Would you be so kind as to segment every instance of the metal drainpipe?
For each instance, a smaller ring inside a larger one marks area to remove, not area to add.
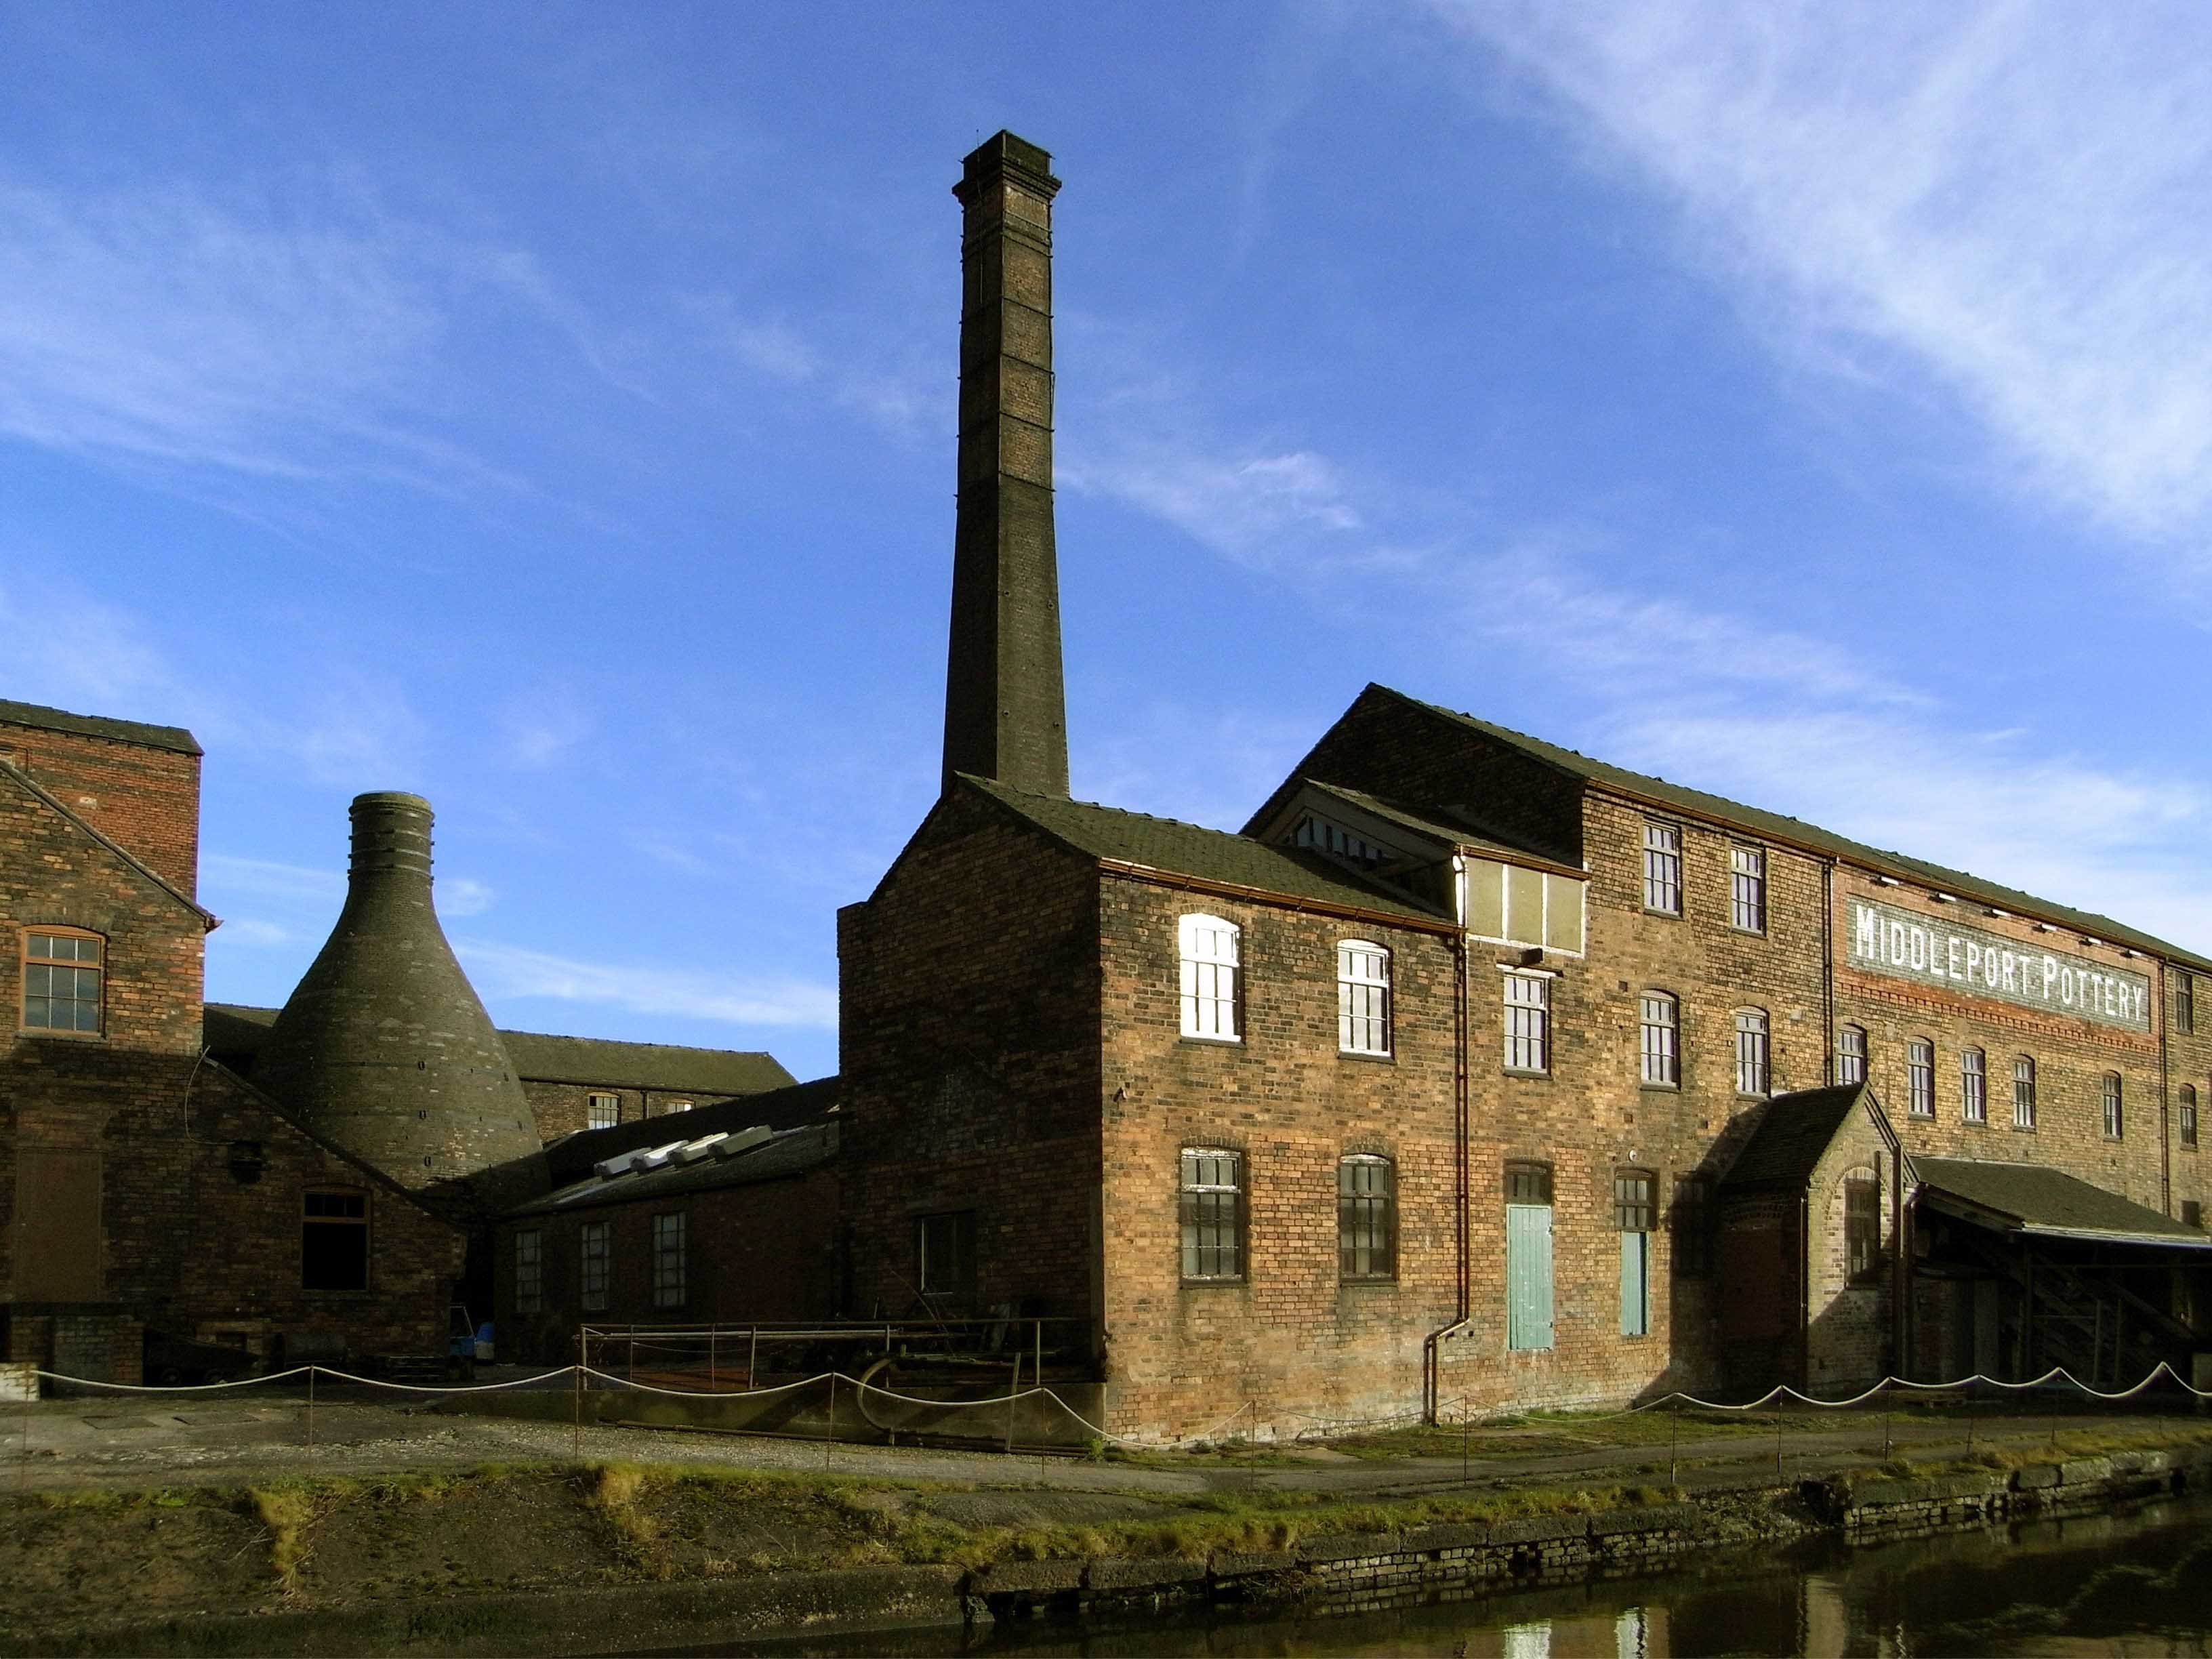
[[[2171,1186],[2171,1159],[2172,1154],[2169,1056],[2168,989],[2166,981],[2172,969],[2161,958],[2158,975],[2154,981],[2159,999],[2158,1033],[2160,1073],[2160,1161],[2161,1212],[2171,1217],[2172,1209]]]
[[[1822,860],[1823,900],[1821,920],[1823,1032],[1824,1049],[1822,1082],[1833,1083],[1836,1079],[1834,1059],[1835,1000],[1834,988],[1833,896],[1834,860]]]
[[[1441,1343],[1470,1323],[1471,1294],[1469,1038],[1469,956],[1465,926],[1463,860],[1454,857],[1454,874],[1462,926],[1454,933],[1451,946],[1455,958],[1454,1086],[1455,1133],[1455,1318],[1451,1323],[1429,1334],[1425,1339],[1423,1361],[1423,1419],[1431,1425],[1438,1420],[1441,1401]]]

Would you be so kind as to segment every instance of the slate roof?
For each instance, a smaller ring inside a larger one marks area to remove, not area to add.
[[[2110,1242],[2171,1243],[2212,1249],[2212,1235],[2060,1171],[2035,1164],[1914,1156],[1911,1161],[1915,1176],[1923,1184],[2011,1224],[2012,1229],[2039,1234],[2082,1237]]]
[[[1863,1083],[1796,1091],[1774,1097],[1722,1183],[1725,1188],[1783,1187],[1802,1188],[1811,1177],[1820,1160],[1864,1092]]]
[[[836,1111],[840,1097],[839,1078],[833,1076],[690,1109],[685,1113],[659,1115],[568,1134],[549,1144],[544,1155],[555,1182],[578,1178],[598,1162],[622,1152],[664,1145],[678,1139],[694,1139],[719,1132],[736,1133],[760,1124],[779,1131],[826,1119]]]
[[[1072,849],[1097,859],[1345,908],[1392,915],[1432,927],[1446,919],[1438,912],[1379,883],[1361,879],[1340,863],[1310,850],[1279,847],[1238,834],[1063,798],[1030,793],[994,781],[963,775],[963,782],[985,793]]]
[[[764,1051],[733,1051],[501,1030],[500,1036],[519,1077],[530,1081],[593,1084],[704,1095],[757,1095],[793,1085],[789,1071]],[[204,1012],[204,1042],[216,1054],[249,1058],[259,1052],[280,1010],[210,1003]]]
[[[1584,781],[1613,787],[1667,805],[1912,879],[1929,886],[2003,908],[2060,922],[2098,939],[2148,951],[2212,973],[2212,960],[2102,915],[2082,911],[1898,852],[1859,843],[1808,823],[1605,763],[1459,711],[1421,701],[1385,687],[1372,684],[1369,689],[1479,731]]]
[[[789,1085],[796,1080],[782,1065],[765,1051],[732,1051],[504,1030],[500,1034],[520,1076],[530,1080],[618,1084],[633,1087],[724,1094],[757,1093]]]
[[[15,724],[35,728],[110,738],[198,757],[204,752],[190,732],[182,728],[153,725],[104,717],[82,715],[39,705],[0,699],[0,724]]]
[[[673,1194],[753,1184],[805,1173],[832,1160],[839,1149],[840,1122],[833,1118],[781,1131],[768,1140],[733,1157],[706,1157],[693,1164],[665,1165],[657,1170],[604,1176],[590,1174],[505,1212],[513,1218],[666,1197]],[[648,1121],[661,1128],[662,1134],[648,1142],[652,1147],[688,1143],[706,1138],[702,1134],[670,1135],[668,1127],[681,1122],[690,1130],[695,1113]]]
[[[1471,819],[1460,813],[1442,810],[1428,810],[1419,812],[1360,790],[1309,779],[1305,785],[1317,793],[1337,799],[1419,835],[1459,847],[1489,853],[1506,860],[1525,860],[1531,858],[1570,870],[1577,866],[1564,863],[1559,855],[1500,839],[1493,830],[1477,827]]]

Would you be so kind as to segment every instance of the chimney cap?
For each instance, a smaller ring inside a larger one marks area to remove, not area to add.
[[[410,792],[384,791],[361,793],[353,799],[350,810],[355,814],[383,811],[410,811],[428,814],[432,811],[431,804],[424,797]]]
[[[1051,173],[1051,154],[1040,147],[1003,129],[970,153],[963,159],[963,176],[954,192],[965,199],[965,192],[1000,174],[1010,172],[1025,175],[1022,182],[1048,197],[1057,191],[1061,182]]]

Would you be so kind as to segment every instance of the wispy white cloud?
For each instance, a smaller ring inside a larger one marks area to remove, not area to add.
[[[692,296],[685,307],[702,343],[749,374],[864,418],[884,430],[907,440],[937,435],[952,419],[942,364],[937,356],[914,346],[858,345],[849,333],[838,335],[836,345],[823,343],[813,335],[782,319],[750,314],[728,294]],[[880,340],[886,331],[878,326],[868,336]]]
[[[2212,188],[2212,12],[2182,4],[1825,7],[1741,0],[1613,0],[1566,7],[1517,0],[1430,0],[1450,25],[1534,75],[1607,166],[1642,176],[1680,210],[1696,256],[1740,292],[1771,338],[1802,357],[1898,384],[1915,371],[1948,390],[2035,486],[2141,535],[2172,542],[2197,566],[2212,520],[2212,221],[2201,209]]]
[[[495,890],[485,884],[467,877],[438,876],[434,883],[434,904],[442,918],[466,918],[482,915],[492,908],[496,899]]]
[[[279,924],[253,917],[234,917],[227,919],[220,933],[224,942],[257,948],[272,948],[288,946],[297,943],[297,935],[291,930]]]
[[[319,179],[312,193],[283,198],[176,184],[99,193],[58,191],[0,174],[0,435],[71,453],[273,478],[385,477],[440,489],[521,487],[441,428],[449,424],[452,362],[463,329],[492,313],[551,331],[604,379],[635,391],[613,349],[526,252],[482,245],[394,216],[344,179]]]
[[[213,852],[202,854],[200,869],[204,884],[233,896],[277,899],[291,902],[329,906],[343,901],[346,881],[342,872]]]
[[[651,964],[582,962],[545,952],[480,940],[459,940],[455,947],[481,994],[492,1000],[545,1000],[592,1005],[663,1017],[676,1016],[733,1024],[835,1029],[837,1008],[836,987],[800,979],[742,978]]]
[[[1340,538],[1366,527],[1342,475],[1328,459],[1310,449],[1210,452],[1202,446],[1135,441],[1113,446],[1103,450],[1079,451],[1062,461],[1058,482],[1068,489],[1115,498],[1161,518],[1201,544],[1249,564],[1268,568],[1349,551]],[[1357,556],[1371,559],[1374,549],[1363,545]]]

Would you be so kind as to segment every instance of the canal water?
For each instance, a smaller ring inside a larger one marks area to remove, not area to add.
[[[1960,1655],[2111,1656],[2212,1656],[2212,1497],[2148,1504],[2130,1511],[1853,1548],[1832,1539],[1765,1555],[1697,1558],[1660,1576],[1512,1592],[1377,1614],[1240,1619],[1220,1613],[1104,1629],[1041,1621],[1002,1624],[964,1643],[955,1632],[715,1649],[727,1653],[1094,1656],[1401,1655],[1472,1659],[1668,1659],[1672,1656],[1742,1655],[1881,1656],[1887,1659]]]

